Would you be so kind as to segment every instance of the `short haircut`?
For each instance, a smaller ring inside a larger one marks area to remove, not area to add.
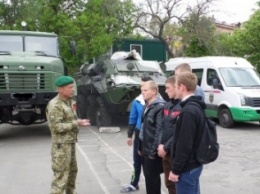
[[[174,85],[176,81],[176,77],[173,75],[167,78],[165,83],[169,83],[173,85]]]
[[[158,92],[159,91],[158,86],[156,82],[152,80],[148,80],[150,81],[146,81],[143,85],[148,85],[151,90],[156,90]]]
[[[185,86],[188,92],[195,92],[197,85],[197,81],[198,81],[197,77],[194,73],[190,72],[186,72],[188,71],[184,72],[183,72],[177,75],[176,76],[176,80],[178,85],[182,85],[181,84]]]
[[[192,72],[192,70],[189,64],[187,63],[183,63],[179,64],[179,65],[175,67],[175,71],[178,70],[181,72],[187,72],[185,71]]]
[[[141,80],[141,81],[145,82],[154,80],[150,77],[148,76],[147,76],[146,77],[142,77]]]

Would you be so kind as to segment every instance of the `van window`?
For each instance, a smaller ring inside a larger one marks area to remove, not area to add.
[[[192,69],[192,71],[197,77],[198,81],[198,85],[201,86],[202,75],[203,73],[203,69]]]
[[[208,69],[207,72],[207,84],[211,86],[213,85],[213,80],[214,78],[218,78],[216,70],[212,69]]]

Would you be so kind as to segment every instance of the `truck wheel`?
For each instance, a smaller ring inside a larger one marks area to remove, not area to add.
[[[227,128],[229,128],[233,126],[234,125],[234,121],[230,112],[229,109],[225,108],[220,110],[218,118],[219,118],[219,123],[222,127]]]
[[[110,115],[109,115],[101,98],[99,96],[96,100],[97,107],[96,118],[96,123],[97,127],[106,126],[110,126],[112,123],[112,119]]]
[[[86,116],[85,118],[89,119],[91,124],[91,125],[95,125],[97,124],[96,122],[97,106],[96,100],[96,96],[90,95],[91,96],[87,96],[87,106],[85,107],[86,111]]]

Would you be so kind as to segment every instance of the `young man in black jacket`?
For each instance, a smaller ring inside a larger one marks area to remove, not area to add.
[[[161,158],[157,155],[157,149],[160,142],[159,138],[160,138],[162,130],[162,112],[165,102],[165,101],[158,97],[158,88],[157,84],[153,81],[148,81],[143,84],[141,88],[142,94],[146,103],[145,107],[142,122],[143,120],[143,139],[141,147],[141,152],[143,156],[143,169],[145,178],[146,188],[147,194],[161,194],[161,184],[160,173],[163,171],[162,166],[162,162]]]
[[[173,141],[173,137],[175,129],[175,125],[176,119],[180,112],[181,108],[179,99],[176,99],[175,84],[175,78],[174,76],[170,76],[166,81],[165,86],[165,91],[167,94],[170,100],[164,107],[163,112],[162,132],[162,136],[160,141],[160,145],[158,147],[158,155],[163,158],[163,166],[165,178],[165,184],[168,190],[168,194],[176,194],[175,185],[169,179],[169,174],[171,170],[170,151]]]
[[[145,103],[144,99],[142,94],[138,95],[133,101],[129,117],[129,122],[127,134],[128,138],[127,139],[127,144],[130,146],[134,145],[133,146],[133,161],[134,161],[133,165],[134,169],[132,175],[130,184],[123,185],[122,190],[121,188],[121,193],[126,193],[135,191],[139,190],[139,182],[141,171],[142,158],[138,153],[139,141],[139,132],[140,134],[142,116]],[[152,79],[151,77],[150,77],[142,77],[141,80],[141,87],[145,82],[153,80]],[[134,136],[134,141],[132,138],[133,134]]]
[[[195,157],[195,150],[199,144],[199,138],[202,133],[204,122],[204,115],[200,108],[194,103],[198,103],[204,110],[206,106],[204,102],[202,101],[200,96],[193,95],[197,85],[197,79],[196,75],[190,72],[184,72],[177,75],[176,76],[175,88],[176,92],[176,97],[181,100],[180,106],[181,104],[182,109],[176,123],[176,128],[173,141],[171,161],[172,169],[169,176],[169,180],[175,182],[176,190],[178,194],[200,194],[200,189],[199,178],[201,174],[203,167],[200,163],[198,163]]]

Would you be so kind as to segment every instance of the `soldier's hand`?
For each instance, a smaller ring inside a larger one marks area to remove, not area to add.
[[[86,119],[78,119],[77,121],[79,126],[87,126],[91,125],[90,122],[90,120]]]

